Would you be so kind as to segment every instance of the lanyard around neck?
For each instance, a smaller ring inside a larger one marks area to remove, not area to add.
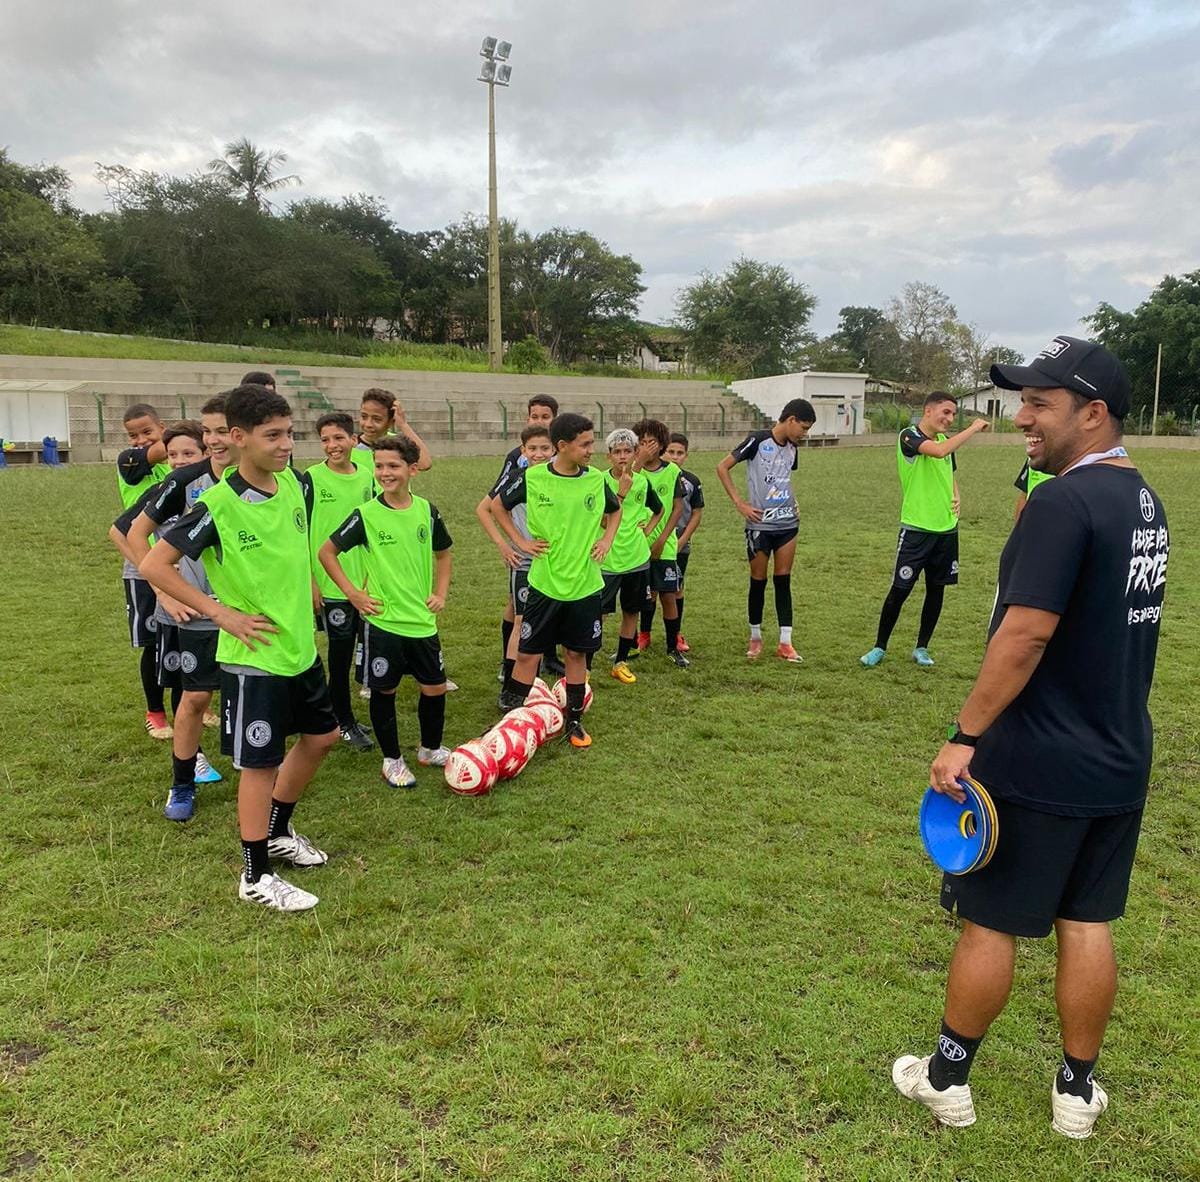
[[[1128,451],[1122,446],[1117,446],[1102,453],[1090,453],[1081,458],[1059,475],[1063,476],[1076,469],[1091,465],[1111,458],[1128,458]]]

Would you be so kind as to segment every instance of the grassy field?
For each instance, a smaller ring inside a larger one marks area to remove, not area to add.
[[[126,646],[117,559],[101,538],[116,509],[112,475],[104,470],[0,472],[0,878],[0,1173],[38,1180],[542,1179],[790,1180],[1200,1179],[1199,934],[1187,911],[1200,893],[1196,686],[1200,495],[1191,454],[1149,451],[1138,457],[1169,509],[1174,541],[1156,692],[1157,763],[1127,919],[1117,926],[1123,985],[1099,1072],[1113,1101],[1092,1142],[1071,1143],[1050,1132],[1047,1094],[1057,1060],[1051,942],[1022,945],[1013,1000],[982,1048],[972,1077],[980,1123],[951,1133],[893,1092],[887,1070],[896,1053],[932,1048],[955,925],[937,906],[937,875],[921,853],[914,821],[928,763],[977,668],[1020,457],[1017,445],[963,453],[963,585],[949,594],[929,671],[908,662],[918,608],[910,604],[882,668],[860,669],[891,570],[897,495],[892,457],[872,450],[805,452],[797,478],[805,524],[795,581],[800,667],[744,662],[745,573],[740,530],[713,477],[716,456],[692,457],[711,499],[689,572],[686,628],[696,661],[686,673],[669,667],[660,649],[640,661],[634,688],[598,677],[591,752],[545,747],[519,779],[478,800],[452,797],[431,770],[410,794],[385,787],[375,758],[336,749],[297,814],[297,826],[332,853],[329,867],[295,877],[322,897],[314,913],[286,918],[238,903],[233,779],[203,789],[196,820],[183,827],[162,820],[169,750],[142,734],[135,658]],[[492,722],[503,577],[470,512],[495,463],[442,460],[421,482],[455,535],[455,577],[442,631],[449,671],[463,688],[448,701],[448,739],[460,742]],[[412,687],[401,691],[401,743],[415,744]]]

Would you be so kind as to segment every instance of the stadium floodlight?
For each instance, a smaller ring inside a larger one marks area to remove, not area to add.
[[[497,38],[488,36],[484,38],[481,45],[480,55],[486,58],[492,58],[495,54],[497,46]]]
[[[494,371],[501,370],[503,357],[500,303],[500,289],[499,228],[496,171],[495,128],[495,86],[507,87],[510,83],[512,68],[507,62],[512,50],[512,43],[489,36],[482,39],[480,55],[483,59],[477,80],[488,85],[489,210],[488,285],[488,334],[489,368]]]
[[[510,42],[504,41],[499,41],[495,43],[494,54],[495,59],[499,61],[506,61],[510,55],[512,46]]]
[[[491,84],[496,80],[497,64],[494,60],[489,59],[481,62],[478,80]]]
[[[496,69],[495,81],[497,85],[508,86],[510,82],[512,67],[506,64],[500,64]]]

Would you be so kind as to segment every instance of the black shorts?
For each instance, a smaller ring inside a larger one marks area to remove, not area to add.
[[[902,525],[899,533],[893,585],[902,589],[911,589],[923,569],[927,585],[954,585],[958,583],[959,563],[959,542],[957,529],[941,533],[930,532]]]
[[[387,692],[394,691],[404,675],[411,675],[421,686],[442,686],[446,679],[443,656],[438,635],[421,638],[404,637],[372,625],[369,621],[364,621],[361,659],[358,680],[367,688]]]
[[[596,652],[601,644],[601,591],[577,600],[565,601],[554,599],[530,587],[519,635],[518,651],[523,654],[549,654],[558,645],[575,652]]]
[[[1143,810],[1113,816],[1093,817],[1067,817],[1034,811],[1009,801],[994,799],[998,821],[998,836],[994,858],[982,869],[962,876],[944,875],[940,899],[943,907],[980,926],[1016,936],[1043,937],[1049,933],[1056,918],[1084,922],[1106,922],[1119,918],[1124,912]]]
[[[651,559],[649,570],[649,584],[650,590],[656,593],[676,593],[680,584],[679,568],[675,559]]]
[[[795,540],[798,535],[798,527],[785,530],[773,531],[751,528],[745,530],[747,555],[748,560],[753,560],[757,553],[773,554]]]
[[[618,597],[622,613],[639,613],[645,605],[648,587],[648,569],[643,569],[620,573],[603,571],[604,585],[601,595],[601,615],[608,615],[616,610]]]
[[[353,640],[358,635],[360,620],[359,612],[349,601],[332,599],[323,601],[318,617],[318,630],[324,631],[330,639]]]
[[[510,599],[514,616],[523,616],[529,592],[528,579],[528,569],[520,569],[518,570],[510,570]]]
[[[159,685],[165,689],[193,692],[216,691],[220,685],[220,670],[216,659],[218,636],[218,629],[184,629],[172,624],[164,624],[159,621],[157,637],[157,677]]]
[[[272,768],[283,763],[288,735],[296,734],[324,735],[339,727],[330,702],[324,669],[319,658],[307,671],[291,677],[269,674],[260,675],[234,672],[222,667],[220,683],[222,702],[221,748],[223,754],[232,757],[236,768]]]
[[[135,648],[155,647],[158,624],[154,618],[157,602],[155,593],[151,585],[145,580],[126,577],[124,581],[128,623],[131,646]]]
[[[678,590],[681,594],[684,588],[686,577],[686,572],[690,555],[690,550],[679,552],[676,559],[679,572]]]

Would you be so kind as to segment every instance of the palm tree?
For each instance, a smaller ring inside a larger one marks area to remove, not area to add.
[[[241,192],[246,202],[266,210],[271,204],[265,195],[292,184],[301,184],[301,178],[293,174],[282,176],[274,175],[279,167],[287,162],[288,156],[281,151],[262,151],[244,137],[225,145],[223,158],[211,160],[209,167],[210,174],[224,181],[233,189]]]

